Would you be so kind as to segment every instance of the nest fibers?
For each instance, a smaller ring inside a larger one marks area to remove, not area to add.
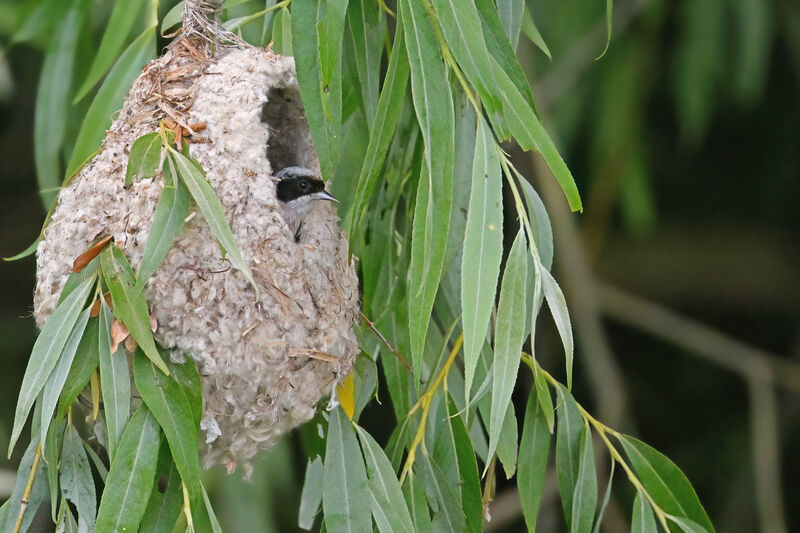
[[[109,130],[100,152],[60,194],[56,210],[37,251],[36,319],[40,327],[52,313],[73,261],[97,236],[112,235],[136,270],[141,261],[155,207],[165,183],[161,175],[124,186],[128,150],[136,138],[157,129],[159,119],[170,118],[183,124],[204,123],[208,129],[192,137],[191,153],[201,164],[224,207],[231,229],[259,287],[259,299],[243,275],[223,259],[219,246],[199,211],[192,215],[161,266],[149,280],[146,293],[150,311],[157,321],[156,339],[179,361],[186,354],[196,360],[203,379],[203,416],[201,425],[205,438],[204,465],[223,464],[231,471],[281,434],[311,418],[322,396],[329,394],[340,377],[348,373],[359,347],[353,329],[358,320],[359,303],[357,282],[333,204],[319,201],[304,223],[302,242],[296,242],[279,213],[273,174],[286,165],[320,168],[301,106],[293,59],[252,47],[220,48],[216,58],[206,60],[191,43],[184,40],[146,67],[134,83],[119,117]]]

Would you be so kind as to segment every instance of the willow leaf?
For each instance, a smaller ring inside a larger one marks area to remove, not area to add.
[[[313,460],[309,459],[307,463],[300,503],[298,514],[298,527],[305,530],[311,530],[312,528],[322,500],[322,478],[323,466],[321,457],[317,456]]]
[[[73,425],[69,425],[65,433],[59,470],[60,470],[61,487],[65,497],[74,505],[78,513],[78,526],[80,531],[94,531],[97,508],[97,502],[94,482],[88,458],[83,448],[81,439]]]
[[[470,393],[480,352],[486,339],[486,334],[495,300],[503,245],[502,185],[498,155],[491,134],[483,120],[479,120],[476,137],[471,193],[468,211],[461,269],[461,302],[464,337],[465,382],[466,402],[470,402]]]
[[[597,504],[597,482],[591,431],[586,421],[580,437],[579,453],[580,457],[575,487],[573,495],[572,506],[571,531],[575,533],[589,532],[592,528]]]
[[[658,529],[652,509],[646,497],[642,496],[641,492],[637,491],[633,506],[631,533],[658,533]]]
[[[119,246],[111,244],[100,253],[100,261],[104,279],[111,295],[115,317],[125,325],[138,345],[144,352],[165,374],[170,374],[157,349],[151,328],[149,311],[144,294],[134,292],[135,277],[125,254]]]
[[[573,513],[573,499],[579,473],[580,457],[580,444],[581,434],[584,428],[583,421],[574,399],[566,388],[559,386],[557,390],[559,409],[557,410],[558,420],[556,447],[556,471],[563,509],[568,529],[571,529]]]
[[[369,498],[366,471],[363,458],[349,420],[340,407],[331,412],[328,429],[327,441],[323,471],[323,489],[322,498],[326,530],[332,533],[369,531],[371,527],[370,506],[365,504]]]
[[[534,44],[550,59],[552,59],[551,53],[546,43],[540,33],[534,21],[529,9],[526,5],[524,10],[521,29],[524,35]]]
[[[146,406],[142,404],[131,419],[124,432],[116,455],[111,465],[101,499],[97,515],[96,527],[97,531],[137,531],[144,514],[153,486],[158,459],[160,439],[160,431],[158,423]]]
[[[186,186],[209,227],[222,248],[223,255],[227,255],[233,266],[241,272],[252,286],[258,296],[258,290],[249,268],[236,242],[226,217],[223,206],[205,176],[203,171],[191,160],[183,154],[170,149],[169,156],[177,175]]]
[[[543,291],[561,339],[565,354],[566,363],[567,385],[571,390],[572,382],[572,373],[574,346],[571,323],[564,296],[560,288],[555,280],[546,268],[540,268]]]
[[[134,178],[138,180],[155,177],[161,158],[162,144],[162,140],[159,132],[152,132],[136,139],[131,146],[129,152],[125,178],[125,185],[130,184]]]
[[[42,329],[34,344],[23,379],[17,404],[12,432],[9,445],[9,457],[27,419],[34,402],[44,387],[50,374],[53,370],[66,344],[72,330],[78,320],[90,291],[94,284],[95,279],[87,279],[76,289],[58,306]]]
[[[108,70],[116,59],[136,20],[141,7],[145,4],[144,0],[120,0],[115,3],[105,28],[102,39],[89,71],[74,98],[73,105],[81,100],[102,77]]]
[[[355,59],[362,100],[368,125],[371,131],[374,123],[378,104],[378,97],[380,78],[380,65],[383,46],[381,41],[385,31],[385,18],[377,2],[369,2],[356,1],[351,4],[347,16],[348,25],[351,33],[355,50]]]
[[[524,518],[529,531],[535,531],[537,519],[542,497],[552,437],[548,429],[547,421],[539,404],[536,395],[536,391],[531,391],[527,403],[520,446],[517,476],[517,480]]]
[[[128,47],[119,58],[109,72],[86,113],[77,137],[74,148],[67,165],[66,176],[71,176],[99,147],[105,135],[106,130],[110,127],[112,113],[120,108],[134,78],[140,74],[143,66],[156,56],[155,26],[152,26],[139,35]]]
[[[420,369],[430,317],[442,270],[447,239],[453,190],[454,138],[454,112],[450,87],[441,57],[434,29],[422,2],[402,0],[398,3],[404,23],[403,27],[411,73],[411,84],[415,110],[425,144],[423,167],[418,185],[412,235],[409,293],[409,328],[413,366],[416,371]]]
[[[495,345],[494,380],[489,428],[489,456],[493,455],[497,447],[503,423],[515,384],[519,367],[522,345],[526,337],[525,330],[526,321],[525,312],[527,296],[526,278],[527,274],[527,251],[524,233],[520,228],[512,245],[506,264],[501,286],[495,331]]]
[[[131,392],[130,375],[127,358],[124,351],[120,349],[115,353],[111,353],[111,341],[110,328],[113,317],[109,308],[103,300],[101,304],[97,345],[101,384],[108,443],[108,456],[113,461],[124,430],[130,417]]]
[[[181,488],[181,478],[176,468],[166,441],[162,438],[159,450],[158,462],[153,487],[140,528],[141,532],[156,533],[171,533],[180,513],[183,500]]]
[[[97,343],[99,318],[90,318],[85,330],[60,396],[56,418],[60,419],[64,417],[67,411],[89,382],[91,376],[98,367],[98,352]]]
[[[403,486],[404,496],[408,505],[408,508],[413,520],[415,531],[418,533],[432,533],[433,529],[432,525],[426,497],[420,482],[411,472]]]

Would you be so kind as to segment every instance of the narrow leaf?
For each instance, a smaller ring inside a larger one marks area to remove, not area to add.
[[[518,432],[517,421],[513,402],[509,402],[503,421],[497,446],[496,453],[506,475],[507,480],[513,477],[516,470],[516,466],[518,449]]]
[[[202,171],[187,157],[183,154],[169,149],[169,157],[175,167],[176,173],[186,186],[214,236],[219,242],[224,254],[226,254],[233,266],[241,272],[254,288],[258,296],[258,290],[249,268],[236,242],[227,220],[223,206]]]
[[[517,479],[518,486],[523,513],[528,530],[535,531],[537,518],[541,502],[552,437],[549,431],[546,419],[536,396],[536,391],[531,391],[527,403],[520,446]]]
[[[136,280],[127,258],[121,248],[116,245],[110,245],[100,255],[103,277],[110,292],[113,304],[114,314],[127,328],[134,339],[147,356],[152,361],[165,373],[169,372],[157,349],[151,328],[149,310],[144,295],[133,290]]]
[[[587,421],[580,437],[580,458],[576,483],[573,495],[572,508],[571,531],[575,533],[588,532],[592,530],[597,502],[597,482],[591,431]]]
[[[111,465],[101,499],[96,522],[96,531],[137,531],[144,514],[153,486],[158,461],[160,438],[159,424],[143,403],[137,410],[131,419],[123,434],[118,451]]]
[[[686,518],[674,516],[667,514],[667,519],[676,524],[685,533],[708,533],[706,529],[695,522]]]
[[[657,505],[661,507],[667,514],[689,519],[712,533],[714,529],[691,484],[681,470],[668,458],[650,446],[630,436],[622,435],[619,439],[629,459],[632,466],[640,480]]]
[[[105,28],[102,39],[89,71],[74,98],[73,104],[81,100],[109,69],[116,59],[136,20],[141,7],[145,2],[141,0],[120,0],[115,3]]]
[[[169,251],[172,243],[185,225],[185,221],[191,210],[191,197],[185,185],[183,180],[178,179],[169,163],[165,162],[163,169],[165,185],[157,204],[139,269],[136,284],[133,291],[138,294],[147,283],[151,276],[163,261]],[[161,146],[159,139],[159,151]]]
[[[541,199],[531,184],[526,180],[521,177],[518,180],[524,195],[535,240],[541,262],[547,270],[551,270],[553,258],[553,235],[550,220],[545,207]]]
[[[498,0],[496,3],[501,22],[512,47],[516,48],[518,42],[523,16],[523,12],[525,5],[524,0]]]
[[[289,10],[284,7],[280,9],[274,23],[272,31],[273,47],[275,51],[284,55],[293,55],[291,17]]]
[[[504,418],[510,403],[519,368],[522,345],[526,337],[525,330],[526,320],[525,313],[527,296],[526,292],[527,258],[526,240],[521,228],[512,245],[506,264],[501,286],[495,331],[495,360],[494,380],[489,428],[489,457],[493,455],[497,447]]]
[[[412,235],[409,291],[409,330],[414,370],[419,373],[431,313],[441,274],[447,240],[452,200],[454,143],[454,113],[451,93],[432,23],[421,2],[402,0],[398,4],[401,12],[411,74],[411,84],[415,110],[425,144],[424,163],[417,189]]]
[[[309,459],[307,464],[299,508],[298,521],[298,526],[302,529],[310,531],[313,527],[322,499],[322,481],[323,465],[321,457],[317,456],[313,460]]]
[[[578,479],[581,456],[580,451],[580,440],[584,425],[576,404],[570,393],[566,388],[559,386],[557,390],[558,404],[559,406],[557,410],[558,420],[556,447],[556,471],[563,509],[568,528],[571,530],[573,511],[573,501],[575,489]]]
[[[11,493],[0,511],[0,531],[9,532],[14,531],[15,525],[20,513],[21,504],[31,473],[37,451],[39,447],[39,442],[35,440],[30,443],[23,456],[18,467],[16,479]],[[27,531],[30,526],[37,511],[48,492],[46,476],[44,474],[44,462],[40,460],[34,477],[34,481],[28,501],[27,506],[20,531]]]
[[[27,419],[34,402],[44,387],[62,352],[72,330],[78,320],[80,313],[89,294],[94,284],[95,279],[88,279],[72,292],[66,300],[58,306],[42,329],[33,347],[23,379],[15,412],[14,423],[9,445],[9,457]]]
[[[45,210],[51,205],[61,184],[61,166],[60,155],[66,129],[69,107],[69,92],[71,87],[78,39],[83,27],[83,20],[86,14],[85,3],[75,1],[64,15],[49,42],[38,85],[34,123],[34,152],[38,182]]]
[[[404,496],[414,524],[415,531],[418,533],[431,533],[433,530],[429,511],[426,497],[422,486],[413,473],[410,473],[403,487]]]
[[[461,496],[461,505],[466,518],[468,530],[473,533],[478,533],[482,530],[483,516],[480,477],[470,436],[462,419],[458,414],[458,410],[453,399],[449,398],[448,406],[449,420],[452,427],[452,434],[454,439],[456,456],[461,479],[459,480]]]
[[[85,330],[60,396],[56,418],[60,419],[64,417],[67,411],[89,382],[91,376],[98,367],[98,351],[97,344],[99,319],[95,318],[90,318]]]
[[[372,437],[364,430],[356,425],[357,431],[365,461],[368,475],[368,486],[371,494],[377,495],[370,501],[387,504],[393,511],[385,515],[385,522],[389,527],[388,531],[406,531],[410,533],[414,531],[412,520],[404,499],[392,465],[382,449]],[[372,511],[377,523],[380,509],[373,505]]]
[[[166,437],[178,470],[184,483],[187,487],[192,498],[200,495],[200,469],[198,451],[198,428],[195,424],[192,410],[180,385],[172,378],[162,373],[146,358],[138,351],[134,356],[134,374],[135,382],[143,400],[159,423]]]
[[[436,501],[438,509],[434,507],[434,513],[432,523],[434,531],[467,531],[466,518],[459,499],[453,486],[447,479],[440,466],[432,461],[430,456],[423,453],[417,459],[414,469],[422,483],[429,501]]]
[[[521,29],[527,38],[534,44],[550,59],[552,59],[551,53],[546,43],[540,33],[533,19],[529,9],[526,5],[524,10]]]
[[[128,360],[124,351],[120,349],[112,354],[110,348],[111,344],[110,329],[112,318],[111,312],[106,304],[102,301],[99,319],[98,339],[97,344],[101,386],[108,443],[108,454],[111,461],[115,458],[117,449],[130,415],[131,390]]]
[[[612,457],[605,493],[603,499],[596,517],[594,526],[591,533],[599,533],[602,521],[611,496],[613,481],[616,465],[616,460]]]
[[[65,433],[60,464],[60,473],[61,485],[64,495],[75,507],[78,513],[78,530],[89,532],[95,530],[95,523],[97,502],[94,482],[89,462],[83,447],[81,439],[74,426],[69,425]]]
[[[125,182],[126,185],[130,184],[134,179],[138,180],[155,177],[157,173],[161,158],[162,144],[162,140],[159,132],[152,132],[136,139],[131,146],[128,157],[128,161],[126,169]]]
[[[461,286],[461,306],[463,314],[465,382],[466,402],[469,403],[476,366],[484,343],[495,299],[502,255],[503,237],[502,186],[499,161],[492,136],[483,120],[478,120],[473,167],[471,193],[467,218],[462,261]]]
[[[641,492],[637,491],[633,506],[631,533],[658,533],[657,524],[651,507],[646,497],[642,496]]]
[[[40,439],[45,444],[49,425],[53,415],[60,395],[82,338],[89,318],[89,309],[85,309],[80,315],[72,330],[55,367],[49,377],[43,390],[41,399],[42,415]],[[43,453],[46,448],[43,443]]]
[[[140,528],[141,532],[156,533],[171,533],[180,513],[183,501],[180,476],[176,468],[166,441],[162,439],[159,450],[158,463],[153,486]]]
[[[331,412],[329,421],[325,459],[323,470],[323,491],[322,498],[326,529],[329,533],[370,531],[371,527],[370,507],[366,504],[369,498],[365,465],[349,420],[341,409],[337,408]]]
[[[110,127],[112,113],[121,107],[125,95],[128,91],[134,78],[141,73],[142,66],[155,57],[155,26],[147,29],[133,41],[119,58],[108,74],[88,110],[85,116],[76,140],[74,149],[67,165],[66,177],[72,175],[99,147],[105,135],[105,131]]]
[[[574,348],[571,323],[564,296],[560,288],[555,280],[546,268],[540,268],[543,291],[561,339],[565,354],[566,363],[567,387],[571,390],[572,382],[572,372]]]
[[[181,0],[167,12],[162,20],[160,33],[162,37],[167,35],[168,31],[175,26],[181,23],[181,21],[185,3]]]
[[[383,47],[381,42],[385,31],[385,19],[378,2],[368,2],[357,1],[350,4],[347,16],[348,27],[352,36],[355,52],[355,61],[367,123],[372,131],[378,104],[378,92],[380,80],[380,66]]]
[[[370,136],[353,201],[352,213],[348,225],[348,233],[352,238],[354,229],[360,223],[367,199],[371,197],[385,159],[388,148],[401,116],[406,93],[410,68],[401,26],[402,22],[398,20],[398,27],[382,90],[378,102],[374,124]]]

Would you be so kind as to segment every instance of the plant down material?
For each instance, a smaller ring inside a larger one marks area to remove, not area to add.
[[[114,122],[97,154],[60,193],[57,207],[37,251],[36,321],[41,327],[54,310],[75,258],[98,236],[112,235],[137,272],[148,240],[155,208],[166,182],[162,174],[125,184],[129,148],[137,138],[159,129],[159,120],[168,119],[185,127],[204,123],[206,130],[194,132],[189,152],[200,164],[223,207],[235,240],[255,281],[255,287],[229,261],[196,206],[163,261],[144,287],[150,313],[157,321],[156,339],[179,361],[187,355],[196,361],[203,380],[204,465],[223,464],[230,471],[248,459],[278,436],[312,417],[321,398],[331,392],[341,376],[348,373],[359,347],[352,327],[358,322],[359,299],[358,282],[348,258],[348,243],[339,229],[334,205],[316,201],[314,214],[304,223],[302,242],[296,242],[278,211],[273,174],[286,165],[320,168],[300,102],[293,59],[247,45],[218,48],[216,57],[209,58],[184,39],[146,67],[133,85],[119,116]]]

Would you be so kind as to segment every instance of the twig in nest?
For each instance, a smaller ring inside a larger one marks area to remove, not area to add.
[[[398,359],[404,367],[406,367],[409,371],[414,372],[411,366],[398,350],[394,348],[376,327],[374,323],[360,310],[361,319],[365,321],[372,330],[378,337]]]
[[[324,361],[336,364],[340,363],[339,358],[321,351],[310,349],[291,349],[288,354],[291,357],[307,357]]]

